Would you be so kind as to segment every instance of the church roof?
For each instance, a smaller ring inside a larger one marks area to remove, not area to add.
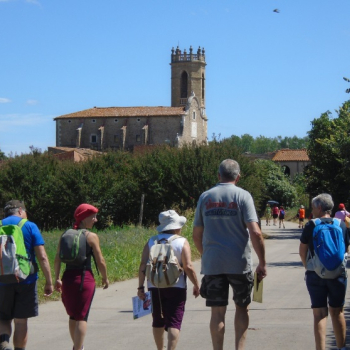
[[[282,149],[277,151],[277,152],[272,159],[272,161],[278,162],[295,161],[310,161],[306,149]]]
[[[89,117],[92,118],[120,117],[133,117],[170,116],[180,116],[186,114],[184,107],[167,107],[159,106],[157,107],[96,107],[69,114],[64,115],[54,118],[54,120],[61,119],[68,119]]]

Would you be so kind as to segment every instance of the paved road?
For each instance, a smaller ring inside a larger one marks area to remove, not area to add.
[[[266,246],[268,266],[268,276],[264,281],[264,299],[262,304],[252,302],[250,310],[250,325],[247,338],[246,349],[273,350],[294,350],[314,349],[312,318],[309,297],[303,280],[304,270],[301,264],[298,253],[300,231],[295,223],[288,222],[285,229],[281,230],[276,226],[263,227],[263,231],[271,237],[266,240]],[[151,329],[151,317],[147,316],[137,320],[132,320],[131,303],[131,297],[136,294],[137,280],[115,283],[107,290],[97,290],[90,313],[89,326],[85,344],[85,350],[100,349],[155,349]],[[71,341],[68,335],[68,319],[61,302],[50,302],[40,306],[40,316],[31,320],[29,326],[29,339],[27,349],[48,350],[72,349]],[[212,349],[209,328],[210,311],[205,306],[204,299],[191,297],[191,285],[189,290],[185,316],[179,342],[178,349],[191,350],[201,349],[206,350]],[[233,322],[234,316],[234,306],[231,300],[227,314],[227,323],[225,339],[225,349],[234,349],[234,342]],[[330,328],[331,324],[330,319],[328,323],[327,349],[336,349],[333,336]],[[350,324],[349,292],[345,303],[348,329]],[[200,263],[196,262],[196,270],[200,270]]]

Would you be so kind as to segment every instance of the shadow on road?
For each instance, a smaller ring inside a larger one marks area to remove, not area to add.
[[[283,261],[285,262],[278,262],[268,263],[267,266],[274,267],[301,267],[303,266],[301,261],[299,262],[291,261],[293,262],[287,262]]]
[[[266,239],[270,240],[271,239],[279,240],[288,239],[299,239],[301,234],[301,230],[299,229],[286,229],[282,230],[279,230],[274,232],[268,231],[270,232],[263,232],[267,237]]]
[[[339,348],[336,346],[336,342],[333,330],[328,337],[327,335],[326,344],[328,350],[328,348],[331,350],[336,350]],[[344,307],[344,313],[346,322],[346,326],[347,334],[346,333],[347,343],[348,341],[349,336],[348,332],[350,325],[350,307],[349,305]],[[327,322],[331,322],[331,320],[329,316]]]

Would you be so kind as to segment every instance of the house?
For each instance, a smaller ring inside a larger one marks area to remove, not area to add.
[[[285,173],[293,178],[297,174],[303,172],[305,167],[311,163],[306,149],[281,149],[276,152],[272,159],[272,161],[285,168]]]
[[[71,113],[54,118],[56,125],[56,147],[81,148],[87,148],[100,151],[111,149],[133,150],[135,147],[142,146],[168,144],[172,146],[180,147],[185,144],[200,144],[207,143],[207,119],[205,107],[205,50],[199,47],[195,54],[190,46],[189,53],[183,52],[177,46],[176,50],[172,49],[171,58],[171,106],[139,107],[96,107]]]
[[[70,160],[76,162],[84,161],[95,156],[101,155],[102,153],[94,150],[81,148],[56,147],[48,147],[48,152],[52,154],[56,158],[60,160]]]

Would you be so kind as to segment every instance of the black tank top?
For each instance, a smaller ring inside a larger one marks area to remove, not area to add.
[[[66,264],[66,270],[80,269],[84,269],[84,267],[85,265],[87,270],[92,270],[91,263],[91,259],[93,252],[92,248],[88,243],[86,238],[86,254],[87,258],[86,260],[86,264],[79,266]],[[86,231],[84,234],[87,239],[88,233],[86,236]]]

